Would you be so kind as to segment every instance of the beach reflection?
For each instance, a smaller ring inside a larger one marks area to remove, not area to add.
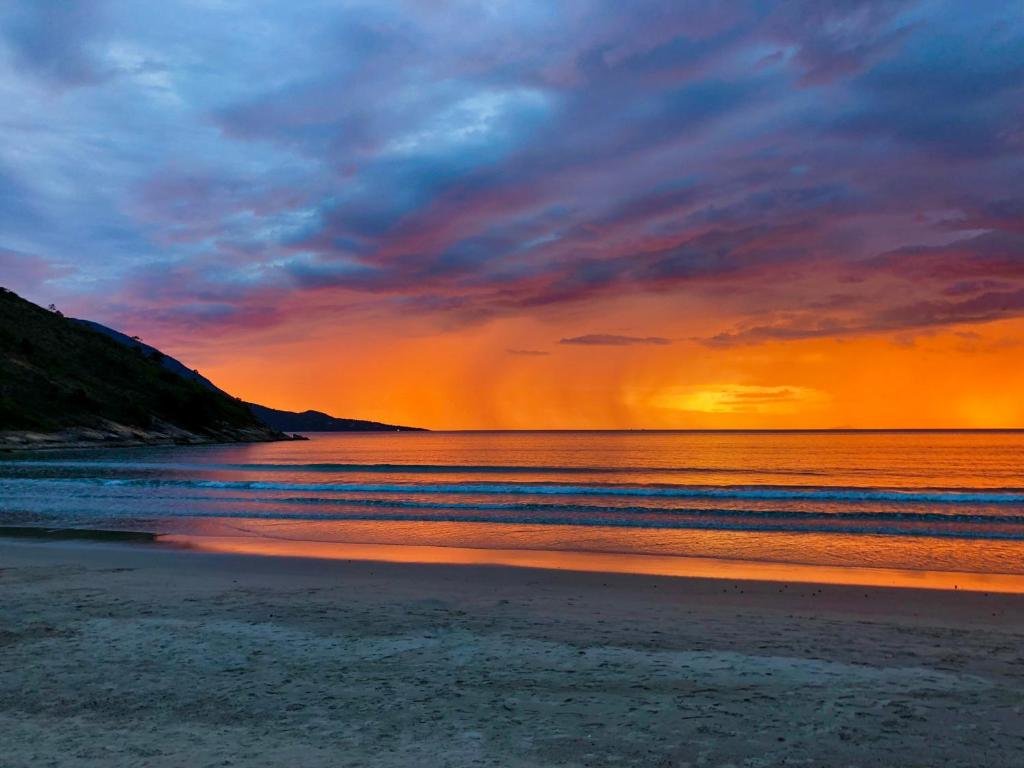
[[[699,578],[913,588],[1011,593],[1024,593],[1024,576],[1012,574],[991,574],[880,568],[843,567],[622,553],[494,549],[436,546],[289,540],[244,536],[202,536],[168,535],[159,539],[169,544],[207,552],[248,555],[429,564],[502,566],[539,569]]]
[[[288,520],[255,518],[205,518],[176,521],[163,532],[189,535],[227,537],[245,536],[277,541],[425,546],[448,548],[577,552],[783,563],[896,570],[1018,574],[1024,576],[1024,542],[928,537],[871,536],[856,534],[621,528],[600,526],[540,525],[438,521],[351,520],[347,521]]]

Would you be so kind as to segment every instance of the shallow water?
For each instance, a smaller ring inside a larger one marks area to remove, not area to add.
[[[607,552],[838,566],[1024,574],[1024,433],[1016,432],[490,432],[319,434],[307,442],[191,447],[113,449],[27,455],[0,460],[0,523],[131,530],[308,541],[510,550]]]

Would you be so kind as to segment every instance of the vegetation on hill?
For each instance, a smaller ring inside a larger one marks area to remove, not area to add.
[[[47,432],[78,428],[107,429],[113,426],[168,433],[182,431],[210,439],[272,439],[282,436],[259,421],[242,402],[164,368],[158,352],[128,347],[82,324],[63,317],[55,308],[45,309],[23,299],[7,289],[0,289],[0,430],[27,430]]]

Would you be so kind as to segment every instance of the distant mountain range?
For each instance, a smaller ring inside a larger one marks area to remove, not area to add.
[[[313,411],[294,413],[247,403],[226,393],[196,371],[136,338],[90,321],[65,318],[59,312],[38,306],[0,287],[0,448],[69,447],[98,444],[183,443],[289,440],[288,431],[340,431],[401,430],[406,428],[350,419],[339,419]]]
[[[426,431],[419,428],[384,424],[371,421],[335,417],[319,411],[309,410],[302,412],[294,412],[275,409],[252,403],[247,403],[250,411],[270,427],[284,431],[293,432],[393,431]]]

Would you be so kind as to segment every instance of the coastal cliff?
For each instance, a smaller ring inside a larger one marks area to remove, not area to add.
[[[216,442],[252,442],[290,439],[285,433],[267,426],[238,399],[165,367],[162,353],[152,348],[134,348],[92,328],[88,324],[63,317],[57,310],[41,308],[6,289],[0,289],[0,448],[76,447],[82,445],[186,444]]]

